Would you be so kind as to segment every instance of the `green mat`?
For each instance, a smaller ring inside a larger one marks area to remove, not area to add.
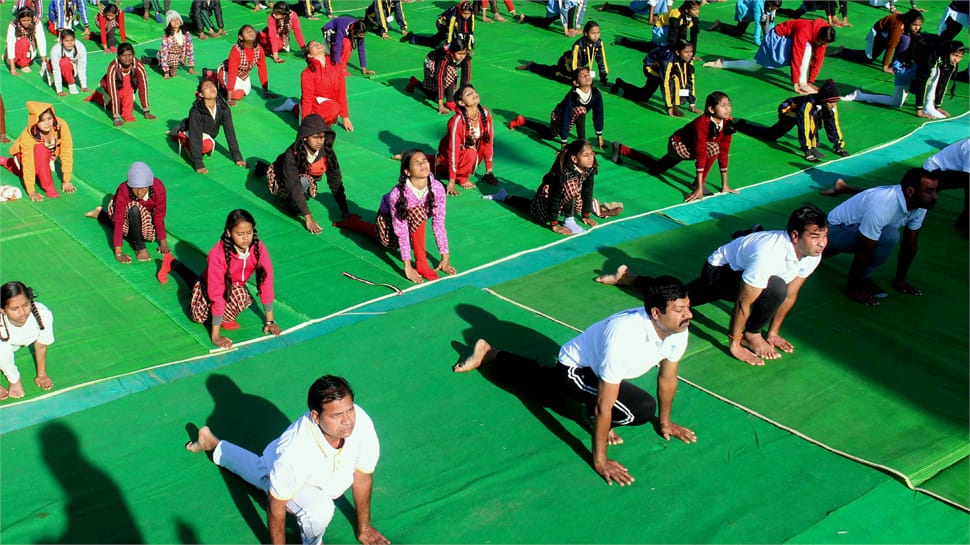
[[[382,442],[382,459],[375,476],[373,522],[394,542],[451,543],[518,542],[543,543],[713,542],[783,543],[882,485],[900,510],[911,493],[880,473],[831,454],[684,385],[677,394],[675,420],[693,428],[701,439],[694,445],[663,441],[649,426],[622,430],[626,444],[610,450],[638,479],[631,488],[607,487],[589,467],[585,457],[589,436],[572,420],[527,404],[476,373],[455,376],[449,367],[479,334],[501,346],[547,360],[572,332],[477,290],[465,289],[446,297],[383,315],[327,336],[231,366],[222,373],[191,377],[59,420],[4,435],[0,524],[6,542],[251,542],[265,538],[264,513],[237,479],[225,476],[203,456],[184,452],[185,424],[207,424],[224,437],[256,451],[303,411],[306,385],[321,373],[342,373],[356,387],[357,400],[374,419]],[[966,515],[932,502],[906,508],[900,525],[924,528],[924,541],[966,541]],[[353,543],[352,526],[343,507],[327,531],[327,542]],[[865,516],[875,523],[853,534],[860,543],[891,539],[878,523],[885,514],[875,509]],[[424,343],[418,351],[401,348],[433,327],[441,341]],[[651,373],[636,382],[652,391],[655,375]]]
[[[921,242],[921,251],[909,275],[912,282],[927,289],[922,299],[893,294],[879,308],[866,308],[849,301],[840,294],[850,259],[846,255],[826,261],[804,288],[781,333],[797,347],[796,354],[769,363],[763,368],[752,368],[734,361],[726,354],[723,341],[730,305],[723,302],[699,307],[694,329],[695,336],[681,373],[699,385],[833,448],[900,472],[912,485],[918,485],[967,455],[967,336],[966,285],[951,279],[966,277],[966,244],[949,225],[962,204],[958,194],[944,193],[936,210],[929,216]],[[646,274],[674,274],[686,281],[693,279],[707,255],[734,230],[758,222],[770,229],[785,225],[788,210],[809,199],[834,207],[836,201],[820,201],[821,197],[806,195],[738,216],[688,227],[615,247],[496,287],[496,292],[580,328],[636,301],[621,290],[594,285],[590,280],[597,272],[612,270],[622,262]],[[962,488],[946,490],[947,498],[967,506],[968,495],[965,481]],[[894,269],[893,260],[874,277],[886,285]],[[913,338],[933,338],[931,353],[911,342]],[[941,308],[947,317],[948,328],[936,328]]]

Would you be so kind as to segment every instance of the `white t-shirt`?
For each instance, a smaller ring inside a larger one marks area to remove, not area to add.
[[[816,269],[821,260],[821,256],[807,256],[799,260],[796,255],[794,246],[789,235],[784,230],[756,232],[733,240],[717,249],[708,259],[708,263],[715,266],[729,265],[733,271],[743,271],[742,280],[753,287],[762,289],[766,288],[770,277],[777,276],[783,279],[786,284],[791,282],[795,277],[806,278]]]
[[[34,314],[30,313],[28,318],[24,325],[19,327],[13,325],[7,317],[3,319],[7,329],[4,333],[9,335],[9,339],[0,343],[3,350],[8,348],[13,352],[24,346],[32,344],[36,341],[46,345],[54,344],[53,321],[53,315],[43,303],[35,302],[45,328],[41,330]]]
[[[660,339],[652,320],[643,307],[622,311],[590,326],[585,331],[562,346],[559,355],[559,362],[570,367],[590,367],[603,382],[617,384],[626,379],[632,379],[641,376],[664,360],[679,361],[686,351],[688,338],[687,330]]]
[[[914,231],[921,229],[927,210],[923,208],[918,208],[911,211],[907,209],[901,185],[896,184],[871,188],[855,195],[832,210],[827,217],[830,225],[858,225],[860,234],[870,240],[876,241],[880,239],[883,229],[898,229],[904,226]]]
[[[311,486],[321,490],[332,498],[340,497],[352,484],[355,469],[369,474],[375,470],[379,457],[379,443],[373,423],[364,410],[355,404],[356,420],[354,430],[340,449],[333,448],[327,441],[317,425],[310,416],[309,411],[297,420],[277,439],[267,445],[260,460],[260,469],[269,475],[270,484],[269,493],[279,500],[290,500],[303,486]]]
[[[924,162],[923,168],[930,171],[935,170],[961,171],[970,173],[970,139],[963,139],[944,148],[941,151],[930,157]]]

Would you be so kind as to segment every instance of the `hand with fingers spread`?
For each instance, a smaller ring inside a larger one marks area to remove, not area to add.
[[[625,467],[619,463],[611,459],[607,459],[601,462],[594,463],[594,468],[599,475],[611,486],[615,482],[621,486],[630,485],[636,480],[633,477]]]

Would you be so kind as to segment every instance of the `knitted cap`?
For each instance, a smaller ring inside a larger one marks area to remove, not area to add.
[[[177,19],[183,22],[183,20],[178,12],[174,10],[170,10],[166,12],[165,19],[166,27],[170,24],[172,20]]]
[[[816,96],[819,101],[824,102],[838,102],[840,99],[840,94],[835,82],[831,79],[827,79],[820,88]]]
[[[153,172],[147,164],[139,161],[140,162],[134,162],[129,168],[127,176],[127,184],[132,188],[147,188],[152,186],[154,179]]]

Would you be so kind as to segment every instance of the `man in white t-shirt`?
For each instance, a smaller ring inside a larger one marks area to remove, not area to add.
[[[938,190],[962,189],[964,196],[964,204],[962,212],[955,221],[955,227],[960,230],[966,235],[970,226],[968,222],[968,209],[970,209],[970,192],[968,188],[970,184],[970,138],[965,138],[946,147],[926,160],[922,167],[936,176],[939,182]]]
[[[363,544],[389,544],[388,540],[370,524],[370,509],[373,484],[372,475],[379,457],[379,444],[372,420],[354,401],[354,395],[348,383],[341,377],[327,375],[315,380],[308,392],[308,411],[287,428],[280,437],[267,445],[261,457],[245,449],[215,436],[207,426],[200,429],[197,440],[185,446],[191,452],[211,451],[214,462],[238,475],[254,486],[268,493],[268,529],[273,544],[285,544],[285,519],[287,511],[297,516],[304,545],[320,544],[334,513],[334,500],[351,488],[357,515],[357,539]]]
[[[804,205],[790,215],[785,231],[760,231],[741,236],[715,250],[704,264],[700,276],[687,286],[694,307],[717,300],[733,301],[734,306],[729,327],[729,352],[738,360],[757,366],[764,366],[764,359],[780,359],[779,350],[789,353],[794,351],[794,346],[780,335],[781,325],[796,301],[799,292],[806,279],[818,266],[827,243],[828,225],[825,213],[814,205]],[[595,281],[611,285],[631,285],[640,288],[646,277],[635,275],[622,264],[614,274],[598,276]],[[767,326],[767,336],[762,333]]]
[[[829,212],[830,242],[824,253],[825,258],[842,253],[853,253],[854,257],[848,273],[847,294],[852,300],[870,306],[879,305],[877,299],[887,297],[887,292],[876,284],[870,277],[874,270],[884,263],[900,241],[900,228],[904,228],[892,287],[903,293],[918,296],[923,293],[905,280],[916,253],[919,233],[928,210],[934,207],[937,200],[938,181],[935,175],[920,167],[907,170],[899,184],[870,188],[855,195]]]
[[[582,404],[590,417],[592,428],[592,465],[610,486],[615,482],[622,486],[633,483],[634,479],[625,467],[607,457],[607,446],[623,443],[614,430],[615,426],[644,424],[652,420],[659,404],[659,432],[666,440],[675,437],[687,443],[697,442],[694,432],[671,421],[671,410],[678,383],[677,374],[680,359],[686,351],[689,325],[692,316],[686,287],[676,278],[663,276],[653,279],[644,289],[644,306],[620,312],[594,324],[561,347],[556,367],[541,366],[538,362],[509,352],[496,349],[483,339],[476,341],[472,355],[453,367],[454,372],[468,372],[485,364],[499,381],[513,385],[529,385],[540,390],[552,400],[572,399]],[[628,381],[643,375],[658,366],[657,399]]]

